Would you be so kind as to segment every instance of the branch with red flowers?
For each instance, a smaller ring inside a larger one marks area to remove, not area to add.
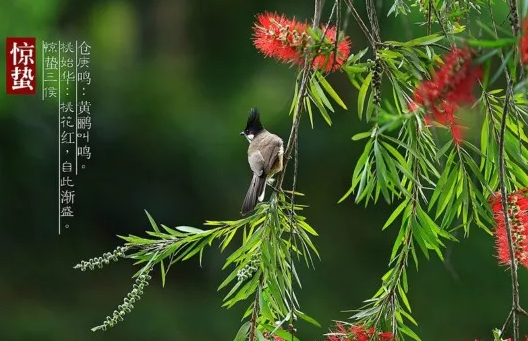
[[[408,88],[409,74],[422,74],[425,68],[403,72],[398,69],[414,58],[413,65],[420,58],[419,50],[407,51],[412,42],[379,44],[391,51],[379,50],[395,93],[395,109],[382,111],[387,123],[384,127],[378,119],[374,119],[374,127],[370,131],[354,135],[354,140],[371,137],[357,163],[352,178],[352,186],[341,200],[356,191],[356,202],[367,201],[374,194],[374,203],[380,193],[389,202],[402,194],[409,197],[400,184],[413,182],[417,177],[411,180],[408,167],[397,168],[391,159],[395,157],[399,165],[412,165],[412,161],[401,158],[378,141],[385,139],[408,152],[417,153],[410,143],[394,139],[378,132],[402,127],[398,134],[399,138],[407,136],[414,130],[424,138],[419,144],[419,149],[428,144],[433,152],[433,159],[430,164],[417,157],[416,162],[421,163],[420,170],[437,174],[437,182],[425,177],[434,190],[430,198],[423,193],[428,191],[423,185],[419,190],[430,211],[436,204],[436,214],[433,219],[426,214],[422,214],[421,220],[416,218],[412,234],[402,228],[395,243],[391,260],[407,236],[418,237],[417,243],[427,257],[427,250],[433,248],[441,258],[440,248],[431,245],[431,234],[449,228],[456,219],[460,219],[465,232],[473,222],[488,231],[486,224],[493,224],[487,207],[479,203],[485,202],[485,192],[492,193],[494,180],[493,163],[483,157],[480,170],[473,158],[472,153],[483,154],[480,150],[464,138],[461,125],[456,120],[455,112],[461,107],[470,107],[476,102],[472,94],[476,80],[484,77],[486,85],[490,84],[489,59],[507,45],[513,47],[517,40],[500,39],[495,42],[465,38],[465,43],[482,48],[497,48],[491,53],[481,55],[468,48],[461,49],[455,48],[444,59],[442,67],[428,80],[422,81],[414,92],[414,99],[408,106],[410,113],[425,115],[425,124],[449,127],[455,147],[449,141],[442,147],[429,143],[426,132],[421,125],[406,130],[401,123],[408,119],[404,110],[407,96],[402,89]],[[353,317],[376,325],[382,315],[391,315],[391,307],[397,306],[394,302],[396,289],[403,272],[400,272],[403,256],[395,267],[391,268],[383,278],[383,286],[373,298]],[[357,76],[361,82],[359,86],[358,111],[361,117],[365,101],[368,121],[372,110],[371,103],[377,104],[374,96],[368,97],[369,82],[374,78],[370,75],[364,78]],[[386,227],[403,213],[403,221],[409,217],[411,201],[405,199],[388,219]],[[520,178],[527,180],[526,173],[512,166],[509,175],[518,182]],[[417,45],[432,45],[436,36],[415,39]],[[438,174],[433,165],[446,154],[442,173]],[[525,111],[526,103],[525,97],[516,104],[520,112]],[[349,70],[360,73],[366,70],[355,66]],[[400,116],[389,119],[391,110],[397,112]],[[443,218],[441,223],[436,229],[434,219]],[[452,239],[450,234],[446,233],[443,238]],[[484,64],[485,72],[477,64]],[[426,233],[426,238],[422,240],[420,235]],[[443,21],[436,13],[439,24]],[[484,154],[487,144],[482,143]],[[432,50],[427,50],[428,56],[433,54]],[[498,79],[493,75],[491,83]],[[517,133],[522,131],[518,124]],[[418,228],[421,222],[423,230]],[[442,27],[445,36],[447,31]],[[353,83],[357,80],[354,74]],[[416,262],[416,254],[412,251]],[[392,283],[391,278],[397,278]],[[443,246],[441,242],[436,246]]]
[[[502,263],[510,265],[512,285],[512,308],[501,331],[503,334],[511,319],[513,326],[513,340],[519,340],[519,320],[520,314],[528,317],[528,313],[521,307],[520,302],[518,274],[518,262],[521,262],[524,266],[528,268],[528,257],[525,252],[528,248],[528,224],[527,213],[528,205],[520,206],[519,201],[526,201],[528,200],[524,195],[520,194],[520,199],[518,194],[507,195],[504,147],[506,132],[506,124],[511,103],[510,98],[513,91],[513,85],[510,77],[507,85],[499,137],[499,184],[501,194],[502,218],[498,222],[499,229],[496,231],[499,237],[498,242],[499,257]],[[507,249],[507,257],[503,251]],[[500,232],[501,226],[505,232]],[[504,243],[504,234],[506,237],[506,243]],[[510,225],[510,220],[513,225]]]
[[[499,257],[502,263],[510,265],[512,288],[512,307],[501,331],[501,337],[511,320],[513,332],[513,340],[519,340],[519,319],[522,314],[528,317],[527,312],[521,307],[520,302],[518,275],[518,261],[528,268],[528,258],[524,260],[523,255],[528,249],[528,232],[523,221],[526,214],[524,210],[528,207],[521,208],[518,202],[525,200],[525,196],[519,196],[515,193],[507,195],[505,156],[506,127],[511,104],[511,98],[513,94],[513,81],[516,77],[516,70],[514,66],[509,73],[504,69],[507,85],[501,120],[498,147],[499,179],[500,197],[502,216],[497,221],[497,229]],[[520,36],[519,16],[516,0],[510,0],[509,2],[512,31],[514,36]],[[523,64],[526,56],[528,60],[528,51],[524,57],[523,45],[526,38],[521,37],[520,51],[521,55],[519,62],[521,66],[519,75],[523,75]],[[528,17],[524,25],[527,30],[522,34],[528,37]],[[497,36],[496,24],[491,16],[495,32]],[[504,61],[504,57],[501,50],[500,58]],[[514,47],[512,56],[517,55]],[[489,8],[492,16],[491,6]]]

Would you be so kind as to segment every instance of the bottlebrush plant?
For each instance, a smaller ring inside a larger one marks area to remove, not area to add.
[[[253,44],[262,55],[298,68],[291,109],[292,127],[285,151],[283,172],[279,173],[270,200],[259,204],[252,215],[232,221],[206,221],[207,230],[184,226],[171,227],[159,225],[146,213],[153,228],[148,237],[122,236],[126,243],[114,251],[78,264],[75,268],[92,270],[120,258],[132,259],[140,266],[133,289],[110,316],[93,330],[105,330],[122,320],[141,296],[150,279],[150,270],[159,265],[163,285],[170,266],[193,257],[201,257],[205,248],[217,242],[223,252],[237,234],[242,235],[242,244],[227,257],[224,268],[230,270],[218,289],[227,290],[223,304],[228,308],[240,302],[248,304],[235,340],[298,340],[295,331],[299,319],[319,325],[312,317],[300,310],[295,291],[301,282],[296,268],[300,262],[311,268],[319,254],[313,240],[317,233],[301,214],[307,207],[298,203],[301,193],[296,192],[298,136],[300,119],[307,114],[312,126],[317,111],[330,126],[335,105],[349,110],[325,77],[331,73],[340,73],[351,81],[351,92],[357,93],[357,116],[370,124],[370,129],[353,135],[353,140],[364,144],[364,149],[351,172],[351,186],[338,202],[375,203],[381,199],[396,206],[383,227],[399,229],[389,260],[389,269],[382,277],[381,286],[348,321],[338,321],[323,338],[328,341],[351,341],[420,339],[411,327],[416,324],[407,295],[410,286],[407,271],[411,259],[417,268],[421,254],[427,259],[434,253],[442,260],[446,244],[457,240],[452,232],[460,228],[468,235],[471,228],[481,228],[495,239],[498,264],[509,267],[512,284],[512,307],[500,329],[493,330],[493,340],[521,340],[519,320],[528,315],[521,305],[518,278],[519,264],[528,269],[528,138],[525,131],[528,114],[528,3],[514,0],[498,2],[497,6],[505,6],[511,29],[505,29],[497,24],[490,1],[396,0],[386,13],[379,13],[374,0],[366,0],[366,18],[361,17],[351,0],[334,0],[329,19],[321,20],[322,0],[315,0],[315,12],[310,23],[271,12],[258,14],[253,28]],[[383,41],[377,17],[387,15],[417,16],[424,35],[407,41]],[[340,27],[352,17],[365,36],[369,47],[355,45]],[[463,113],[480,117],[481,126],[464,126],[457,117]],[[292,163],[293,182],[290,188],[283,188],[284,175]],[[467,131],[480,131],[479,142]],[[489,18],[488,25],[477,18]]]

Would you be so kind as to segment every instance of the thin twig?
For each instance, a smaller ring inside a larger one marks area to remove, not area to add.
[[[428,5],[427,16],[427,34],[429,35],[431,34],[432,18],[432,5],[433,7],[432,1],[434,0],[430,0]]]
[[[373,28],[375,41],[379,42],[381,41],[379,24],[376,11],[376,7],[374,3],[374,0],[368,0],[366,4],[367,15],[368,15],[371,26]]]
[[[361,29],[369,41],[373,49],[377,48],[376,47],[376,43],[374,38],[371,34],[369,30],[361,18],[359,14],[350,0],[343,0],[347,5],[351,12],[351,13]]]
[[[509,0],[510,12],[510,19],[514,36],[518,37],[521,33],[520,26],[519,13],[518,9],[517,0]],[[520,70],[520,74],[521,78],[523,77],[524,73],[524,68],[521,60],[519,60]],[[514,48],[514,55],[517,50],[518,49]]]
[[[298,134],[294,141],[294,166],[292,188],[291,198],[290,217],[290,234],[289,238],[290,248],[289,250],[290,264],[290,320],[289,327],[291,335],[291,341],[295,340],[294,339],[294,334],[295,330],[293,324],[294,320],[295,304],[294,300],[293,283],[293,269],[294,265],[293,258],[293,249],[294,221],[294,202],[296,190],[297,177],[298,163]]]
[[[255,297],[253,305],[253,309],[250,324],[250,331],[248,340],[250,341],[254,341],[255,340],[255,336],[256,326],[259,308],[259,291],[257,288],[255,295]],[[262,278],[263,280],[262,274],[261,276],[259,286],[259,288],[262,283]]]
[[[502,338],[503,335],[505,330],[509,327],[509,325],[511,322],[512,317],[514,313],[514,311],[515,310],[511,309],[505,322],[502,327],[500,337]]]
[[[341,13],[341,4],[340,0],[335,0],[335,1],[334,7],[338,8],[337,9],[336,14],[336,35],[334,45],[334,51],[333,62],[332,66],[336,65],[338,52],[339,33],[340,33],[339,29],[341,17],[340,15]]]
[[[505,227],[507,236],[509,253],[510,253],[512,289],[512,311],[513,333],[513,341],[519,341],[519,320],[517,310],[520,306],[519,301],[519,289],[517,269],[517,261],[515,257],[512,234],[511,227],[509,223],[508,204],[506,184],[505,175],[506,177],[504,153],[504,147],[506,127],[506,123],[509,111],[510,101],[510,97],[513,90],[513,86],[510,80],[507,85],[500,130],[499,141],[499,178],[501,197],[502,209],[504,217]]]
[[[347,6],[346,14],[345,15],[345,19],[343,20],[343,24],[341,30],[342,32],[346,32],[347,26],[348,28],[349,18],[351,13],[351,9]]]
[[[432,0],[430,0],[431,8],[433,9],[433,13],[434,13],[443,32],[445,37],[449,40],[451,45],[452,45],[453,47],[454,43],[451,38],[451,37],[448,33],[443,23],[442,18],[435,5]]]

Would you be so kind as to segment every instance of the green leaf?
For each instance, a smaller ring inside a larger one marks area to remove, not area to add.
[[[406,270],[405,266],[402,270],[402,277],[401,279],[404,292],[407,293],[408,291],[408,283]]]
[[[287,331],[282,329],[277,329],[274,334],[285,340],[292,341],[300,341],[299,339]]]
[[[311,126],[312,130],[314,128],[313,121],[313,115],[311,103],[310,99],[307,97],[304,98],[305,105],[307,109],[309,116]]]
[[[311,84],[317,93],[318,97],[321,99],[323,104],[332,112],[334,112],[334,110],[330,102],[326,96],[320,85],[320,83],[315,80],[312,79]]]
[[[404,235],[404,233],[406,230],[403,226],[401,227],[397,237],[395,240],[391,253],[390,260],[392,261],[396,255],[403,241]],[[402,222],[402,225],[403,225],[404,222]]]
[[[421,37],[405,42],[391,41],[387,41],[386,43],[391,45],[408,47],[417,46],[429,45],[443,39],[443,35],[437,34],[432,34],[430,35]]]
[[[418,324],[414,318],[408,313],[404,310],[400,310],[401,314],[405,316],[410,322],[417,326]]]
[[[353,142],[354,141],[356,141],[369,137],[371,137],[372,133],[372,131],[366,131],[368,132],[364,132],[356,134],[352,137]]]
[[[159,233],[160,233],[160,231],[156,223],[152,217],[148,212],[148,211],[145,210],[145,212],[151,225],[154,230],[155,231]]]
[[[379,143],[375,139],[374,146],[374,151],[376,166],[376,171],[377,183],[384,197],[389,204],[391,202],[390,197],[387,188],[387,180],[386,182],[387,174],[387,169],[380,150]]]
[[[338,203],[340,203],[346,199],[354,190],[357,185],[360,181],[359,175],[362,169],[368,166],[368,161],[367,159],[370,153],[372,146],[372,141],[370,140],[366,143],[364,151],[358,160],[355,167],[352,178],[352,183],[350,189],[339,199]]]
[[[249,333],[249,330],[251,325],[250,321],[247,321],[241,326],[236,335],[234,340],[232,341],[245,341]]]
[[[421,340],[417,334],[413,332],[410,328],[404,325],[399,325],[399,326],[398,330],[405,334],[409,336],[415,340],[417,341],[421,341]]]
[[[382,143],[387,150],[392,154],[401,165],[407,168],[407,163],[405,159],[398,150],[388,143],[382,141]]]
[[[224,298],[224,301],[228,299],[238,290],[241,285],[242,285],[243,281],[238,281],[232,288]]]
[[[425,243],[424,237],[422,231],[423,228],[418,224],[414,218],[412,220],[416,223],[413,223],[413,235],[415,240],[419,246],[423,253],[426,258],[429,259],[429,254],[428,249]]]
[[[454,200],[453,193],[455,186],[458,182],[458,179],[463,176],[461,173],[461,167],[457,170],[453,170],[445,185],[446,186],[441,187],[441,192],[438,200],[436,214],[435,219],[439,217],[446,207],[448,203]]]
[[[488,48],[495,48],[499,47],[512,46],[517,44],[518,42],[517,38],[501,38],[493,40],[471,39],[464,41],[471,46],[483,47]]]
[[[236,233],[237,231],[236,229],[232,229],[234,230],[230,232],[223,241],[222,244],[221,249],[221,251],[222,253],[229,244],[232,239]]]
[[[405,208],[409,202],[410,200],[410,198],[408,198],[402,202],[392,213],[384,225],[382,229],[383,230],[389,226],[401,213]]]
[[[189,233],[193,234],[197,234],[202,233],[205,231],[194,227],[186,226],[177,226],[176,229],[180,231]]]
[[[443,156],[450,147],[451,147],[452,143],[452,139],[449,139],[447,143],[445,143],[443,147],[439,149],[435,156],[438,161],[442,155]]]
[[[429,202],[428,209],[429,210],[431,209],[438,198],[442,192],[445,188],[444,186],[446,182],[456,170],[451,171],[451,166],[455,156],[455,152],[456,151],[452,150],[450,156],[449,156],[444,169],[440,178],[437,183],[436,187],[431,198]]]
[[[258,341],[268,341],[263,335],[261,331],[258,329],[256,329],[256,332]]]
[[[358,96],[358,116],[361,120],[363,113],[365,99],[373,74],[374,73],[370,72],[365,79],[360,89]]]
[[[299,85],[297,81],[295,83],[295,89],[294,94],[291,105],[290,109],[289,114],[292,114],[293,113],[297,102],[298,94],[298,89]]]
[[[352,64],[356,62],[362,57],[363,57],[368,50],[368,48],[366,48],[364,49],[359,51],[358,53],[350,55],[347,61],[347,64]],[[352,65],[348,65],[349,68]]]
[[[321,328],[321,324],[313,318],[306,314],[300,311],[296,310],[295,313],[299,318],[311,324],[320,328]]]
[[[509,167],[509,169],[510,173],[514,175],[516,179],[519,186],[520,187],[525,187],[528,183],[528,178],[527,174],[519,167],[513,166],[511,167]]]
[[[164,264],[162,259],[160,262],[161,276],[162,282],[162,286],[164,289],[165,285],[165,280],[166,274]]]
[[[324,89],[336,102],[339,105],[344,109],[347,110],[347,107],[338,95],[325,78],[325,76],[324,78],[318,70],[317,72],[315,72],[317,78]]]
[[[410,313],[411,311],[411,307],[407,297],[405,293],[400,285],[397,285],[397,288],[401,299],[405,305],[405,306]]]
[[[317,236],[318,236],[317,232],[308,224],[304,221],[299,221],[301,220],[297,221],[297,224],[306,231],[312,235]]]
[[[371,117],[373,113],[376,106],[373,101],[374,93],[372,90],[369,95],[369,99],[368,99],[366,111],[365,113],[366,121],[369,122],[371,121]]]
[[[322,116],[325,120],[330,127],[332,123],[332,122],[328,113],[326,109],[319,98],[318,98],[317,94],[316,94],[311,91],[309,92],[309,96],[312,100],[312,101],[317,107]]]
[[[344,195],[338,200],[338,204],[342,202],[351,195],[354,189],[353,187],[350,187]]]

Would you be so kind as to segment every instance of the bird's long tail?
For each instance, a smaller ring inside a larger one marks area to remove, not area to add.
[[[253,177],[251,182],[247,193],[244,200],[241,213],[244,215],[254,209],[256,205],[258,197],[262,194],[265,187],[266,181],[266,177],[261,177],[253,173]]]

